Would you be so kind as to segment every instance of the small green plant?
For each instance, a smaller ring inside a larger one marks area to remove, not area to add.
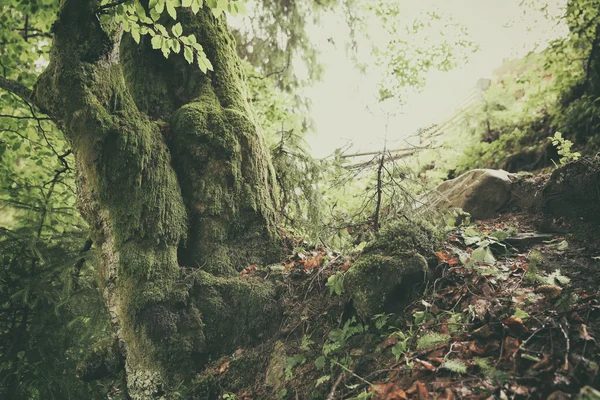
[[[519,319],[523,321],[525,321],[529,318],[529,314],[517,307],[515,312],[512,316],[512,318]]]
[[[407,334],[401,331],[397,331],[392,334],[398,337],[398,341],[394,347],[392,347],[392,353],[395,357],[396,361],[398,361],[402,355],[406,353],[408,348],[408,343],[412,338],[412,331]]]
[[[539,274],[539,266],[542,262],[542,254],[536,251],[532,251],[529,255],[529,263],[524,277],[525,281],[529,283],[533,283],[540,282],[543,278]]]
[[[368,328],[367,326],[357,323],[354,317],[344,324],[343,328],[335,328],[330,331],[328,335],[328,341],[323,346],[322,352],[325,357],[338,352],[345,347],[348,339],[353,336],[360,333],[364,333]]]
[[[344,290],[344,273],[340,272],[335,272],[337,273],[329,277],[326,283],[326,286],[329,287],[329,295],[333,297],[333,294],[339,295],[343,294]]]
[[[562,137],[562,133],[557,131],[553,137],[547,137],[557,149],[559,155],[561,156],[560,160],[560,164],[564,165],[571,161],[577,161],[581,156],[580,152],[575,152],[571,151],[573,144],[571,141],[566,139]]]
[[[491,379],[497,380],[502,383],[505,382],[511,378],[509,374],[503,371],[497,369],[490,363],[488,359],[484,358],[474,358],[474,364],[479,367],[481,371],[486,378]]]
[[[387,314],[383,313],[385,314],[378,314],[374,316],[374,320],[375,326],[377,330],[382,330],[385,326],[391,314]]]
[[[293,370],[296,366],[304,364],[306,361],[306,357],[301,354],[297,354],[293,356],[288,358],[286,362],[285,373],[285,377],[287,381],[292,380],[294,377]]]
[[[451,359],[447,360],[445,360],[442,365],[443,368],[455,373],[459,374],[463,374],[467,372],[467,367],[465,363],[459,360]]]
[[[434,333],[430,333],[423,336],[418,340],[417,345],[418,350],[424,350],[432,348],[447,342],[450,338],[450,336],[446,334]]]

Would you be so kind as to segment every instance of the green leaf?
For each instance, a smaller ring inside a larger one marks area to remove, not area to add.
[[[193,0],[191,7],[193,13],[196,14],[197,14],[200,9],[201,9],[203,4],[202,0]]]
[[[316,368],[321,369],[325,366],[326,360],[327,359],[323,356],[319,356],[315,361],[315,363],[314,363]]]
[[[155,8],[150,10],[150,16],[153,22],[154,20],[154,22],[158,21],[161,15]]]
[[[159,2],[159,0],[150,0],[148,5],[149,9],[152,9],[156,7]]]
[[[483,246],[485,247],[480,247],[473,251],[472,256],[471,258],[473,262],[484,262],[489,264],[493,264],[496,260],[491,251],[487,246]]]
[[[395,357],[395,358],[397,362],[400,358],[405,352],[407,348],[407,344],[406,341],[398,341],[394,347],[392,349],[392,353]]]
[[[181,23],[178,23],[172,27],[172,32],[175,37],[179,37],[181,36],[183,31]]]
[[[162,34],[162,36],[168,37],[169,35],[167,29],[161,24],[155,24],[155,28]]]
[[[144,21],[148,19],[146,12],[144,8],[139,1],[136,1],[135,4],[136,13],[141,21]]]
[[[140,43],[140,34],[139,29],[134,28],[133,30],[132,28],[131,34],[135,42],[138,44]]]
[[[154,10],[160,15],[164,11],[165,5],[165,0],[159,0],[154,8]]]
[[[334,294],[339,295],[343,294],[344,289],[343,282],[343,274],[339,272],[329,277],[326,283],[326,285],[330,290],[329,295],[331,296]]]
[[[171,48],[170,50],[169,40],[163,40],[162,43],[161,50],[165,58],[168,58]]]
[[[171,42],[171,46],[172,50],[176,53],[179,53],[181,50],[181,45],[179,41],[177,40],[173,40],[172,44]]]
[[[176,10],[173,2],[169,0],[167,0],[166,7],[168,13],[171,17],[171,18],[175,20],[177,19]]]
[[[153,37],[151,41],[151,45],[153,49],[158,49],[162,47],[163,39],[163,38],[161,35],[157,35]]]
[[[182,0],[182,6],[185,7],[189,7],[191,6],[193,1],[191,0]]]
[[[235,5],[239,14],[243,14],[243,15],[247,14],[247,11],[245,3],[241,1],[239,1],[235,3]]]
[[[512,318],[519,319],[522,321],[526,321],[528,319],[529,315],[524,311],[519,308],[517,308],[515,312],[512,316]]]
[[[194,54],[191,48],[186,46],[184,48],[184,56],[186,60],[189,64],[193,63],[194,59]]]
[[[491,234],[490,236],[496,239],[501,242],[508,238],[510,236],[509,233],[499,230]]]
[[[330,375],[326,375],[321,377],[316,381],[315,387],[317,387],[326,382],[330,380]]]

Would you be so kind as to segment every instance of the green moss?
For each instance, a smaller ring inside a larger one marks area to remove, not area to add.
[[[95,241],[100,249],[103,290],[112,319],[127,356],[126,365],[129,393],[133,399],[167,396],[174,386],[189,379],[194,368],[191,355],[198,354],[207,359],[215,354],[233,350],[241,344],[254,342],[267,332],[279,314],[272,285],[233,278],[218,278],[199,270],[197,280],[182,280],[179,264],[200,267],[221,275],[233,275],[236,268],[277,258],[279,248],[275,214],[274,175],[265,147],[247,103],[244,83],[233,41],[223,20],[214,18],[207,8],[196,17],[181,10],[181,21],[187,34],[194,33],[201,42],[216,69],[214,73],[203,75],[195,65],[188,65],[181,55],[154,63],[150,62],[157,53],[144,44],[135,48],[125,43],[120,48],[125,54],[122,59],[119,54],[120,33],[101,26],[93,16],[94,1],[64,1],[55,30],[55,39],[50,64],[36,85],[36,93],[42,105],[60,122],[73,148],[77,164],[80,209],[92,228]],[[173,121],[172,126],[155,120]]]
[[[363,253],[359,259],[346,274],[344,280],[344,285],[352,297],[354,306],[358,313],[365,318],[382,312],[387,303],[397,300],[401,301],[397,297],[404,297],[410,290],[410,286],[425,280],[428,267],[427,258],[435,258],[434,251],[441,241],[441,233],[425,222],[400,220],[378,233],[375,239],[366,246]]]
[[[172,129],[174,133],[170,146],[176,155],[174,164],[180,180],[191,222],[191,233],[184,252],[184,262],[191,266],[202,266],[205,270],[221,275],[231,275],[236,270],[254,263],[272,262],[279,256],[275,224],[274,199],[269,180],[270,164],[255,125],[239,111],[222,108],[213,92],[209,92],[193,102],[182,107],[174,115]]]
[[[381,254],[386,256],[401,255],[408,253],[419,253],[427,259],[432,259],[435,257],[434,252],[442,241],[442,236],[440,231],[424,221],[413,220],[415,221],[399,220],[383,230],[378,234],[376,238],[365,247],[364,254]]]
[[[407,283],[407,278],[419,276],[423,281],[427,272],[427,262],[420,254],[405,253],[404,255],[387,256],[375,254],[362,256],[345,275],[344,282],[345,287],[351,295],[355,309],[363,317],[370,317],[384,311],[384,305],[403,289],[407,291],[411,288],[407,285],[402,289],[402,283],[415,284],[411,278]]]
[[[202,313],[202,319],[205,325],[204,333],[206,338],[206,348],[198,357],[203,360],[209,355],[214,356],[231,352],[242,346],[255,343],[265,338],[268,333],[278,326],[281,313],[280,305],[276,302],[274,286],[270,283],[252,279],[231,278],[217,277],[202,271],[196,271],[193,276],[194,286],[191,293],[193,303]]]
[[[111,376],[116,377],[119,372],[124,368],[124,359],[119,349],[118,342],[114,337],[108,337],[99,341],[92,346],[81,362],[77,365],[76,374],[78,378],[87,382]]]

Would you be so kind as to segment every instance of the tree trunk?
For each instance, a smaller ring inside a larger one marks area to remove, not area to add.
[[[99,275],[102,292],[125,359],[129,394],[133,399],[171,397],[175,386],[187,380],[202,361],[253,340],[258,332],[268,328],[278,311],[271,286],[236,278],[236,271],[251,263],[266,263],[277,259],[280,249],[275,212],[275,182],[270,160],[246,100],[246,89],[232,38],[223,20],[215,17],[206,8],[195,15],[183,9],[177,14],[186,34],[194,33],[215,68],[207,75],[175,53],[168,60],[144,42],[137,45],[116,26],[101,26],[93,11],[98,2],[91,0],[65,0],[54,30],[54,42],[50,64],[36,84],[35,99],[59,122],[73,148],[78,172],[78,205],[91,227],[93,240],[99,250]]]

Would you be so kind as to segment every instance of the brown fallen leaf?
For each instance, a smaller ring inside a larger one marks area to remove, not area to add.
[[[318,268],[322,263],[323,259],[323,255],[319,253],[317,255],[304,261],[304,269],[305,271],[309,271]]]
[[[396,382],[387,382],[389,383],[375,384],[374,387],[375,399],[380,400],[407,400],[408,398],[406,392],[400,388]]]
[[[528,331],[527,327],[524,325],[523,321],[519,318],[510,317],[503,321],[504,326],[506,327],[510,334],[517,337],[520,336]]]
[[[398,336],[394,335],[389,337],[382,343],[381,348],[385,349],[397,344],[398,340]]]
[[[543,371],[548,371],[552,369],[553,368],[553,364],[551,359],[549,355],[545,353],[542,354],[542,358],[543,359],[531,366],[530,370]]]
[[[456,400],[456,398],[452,390],[448,388],[446,388],[443,395],[440,398],[440,400]]]
[[[548,396],[547,400],[568,400],[572,398],[571,395],[561,391],[555,391]]]
[[[525,386],[514,383],[510,386],[511,387],[509,389],[512,393],[523,396],[529,394],[529,388]]]
[[[494,333],[492,329],[489,324],[487,324],[471,332],[472,336],[480,338],[487,338],[491,336]]]
[[[229,361],[225,361],[219,368],[219,373],[221,374],[225,373],[228,369],[230,364]]]
[[[515,353],[518,349],[520,345],[518,338],[515,338],[510,336],[506,336],[504,340],[504,343],[502,357],[505,360],[512,360],[513,357]]]
[[[440,261],[446,263],[451,266],[457,265],[459,261],[457,257],[454,257],[451,253],[446,250],[442,250],[442,251],[435,252],[435,253]]]
[[[415,357],[414,361],[424,367],[424,369],[431,371],[435,371],[437,368],[430,363],[426,361],[416,358]]]
[[[586,341],[595,341],[593,337],[589,334],[587,330],[587,326],[585,324],[581,324],[578,328],[580,338]]]
[[[562,292],[562,288],[558,286],[554,285],[542,285],[536,288],[536,292],[539,293],[543,294],[546,298],[548,300],[557,299],[555,298],[561,297],[560,296]]]
[[[408,394],[414,394],[416,395],[416,399],[423,400],[428,400],[429,398],[429,393],[427,389],[427,388],[423,382],[417,380],[413,384],[410,389],[409,389],[405,392]]]
[[[352,265],[349,261],[347,261],[340,267],[340,271],[345,272],[349,270]]]
[[[234,358],[235,356],[236,358],[241,356],[245,351],[245,349],[241,348],[240,348],[236,350],[234,354]]]

